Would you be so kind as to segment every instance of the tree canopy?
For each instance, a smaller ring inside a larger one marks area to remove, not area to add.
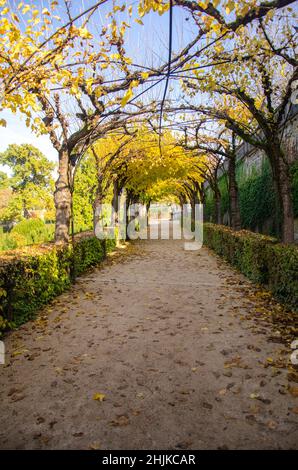
[[[70,225],[73,221],[73,193],[78,201],[79,190],[74,190],[76,176],[82,181],[81,195],[90,187],[87,199],[94,196],[93,204],[107,195],[124,189],[133,196],[145,200],[171,193],[186,199],[204,201],[203,180],[208,179],[217,194],[217,167],[229,161],[230,203],[234,229],[239,227],[237,216],[237,190],[235,179],[235,148],[245,142],[266,153],[272,169],[280,214],[280,236],[286,242],[293,242],[294,222],[290,178],[290,163],[284,146],[282,129],[289,118],[293,88],[297,82],[297,0],[246,1],[220,0],[194,2],[190,0],[140,0],[137,4],[103,0],[96,2],[48,1],[46,6],[0,0],[1,15],[0,20],[0,77],[3,94],[0,107],[25,115],[27,125],[35,132],[47,134],[58,155],[58,177],[55,184],[54,199],[56,214],[56,241],[68,241]],[[151,35],[148,25],[151,20],[160,22],[164,37]]]

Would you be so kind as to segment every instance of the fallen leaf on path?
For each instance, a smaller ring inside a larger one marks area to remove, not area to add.
[[[240,356],[237,356],[228,361],[225,361],[224,366],[224,368],[232,368],[234,367],[246,369],[249,367],[245,364],[243,364],[242,359]]]
[[[204,402],[203,401],[202,406],[207,409],[212,409],[213,407],[213,405],[207,402]]]
[[[291,369],[289,369],[289,371],[287,375],[288,380],[292,382],[298,383],[298,371]]]
[[[110,422],[110,425],[116,427],[125,426],[129,424],[129,419],[126,415],[123,415],[119,416],[115,419]]]
[[[23,394],[14,394],[11,398],[12,401],[15,402],[23,400],[25,397],[25,395]]]
[[[17,387],[19,388],[14,387],[10,389],[8,393],[8,396],[10,396],[16,393],[19,393],[23,391],[23,387]]]
[[[294,386],[293,387],[289,387],[289,392],[290,392],[292,396],[297,397],[298,397],[298,387]]]
[[[89,449],[94,450],[99,450],[100,448],[100,444],[97,440],[97,442],[94,442],[89,445]]]
[[[105,400],[106,396],[105,394],[99,393],[95,393],[93,397],[93,400],[99,401],[101,402]]]
[[[21,349],[23,350],[18,350],[11,353],[12,358],[13,357],[17,357],[16,356],[24,354],[25,352],[29,352],[29,350],[27,349]]]
[[[267,427],[270,429],[276,429],[277,425],[277,423],[275,421],[271,420],[267,423]]]

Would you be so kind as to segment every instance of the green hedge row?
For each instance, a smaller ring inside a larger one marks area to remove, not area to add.
[[[255,282],[267,286],[279,300],[296,311],[298,311],[298,248],[295,246],[289,246],[278,243],[275,239],[259,234],[243,230],[238,232],[232,230],[225,226],[206,223],[204,226],[204,244],[212,249],[219,255],[223,257],[250,279]]]
[[[103,260],[107,252],[115,247],[115,240],[102,241],[93,236],[87,236],[75,241],[74,248],[70,245],[56,245],[52,244],[28,247],[14,252],[8,252],[0,257],[0,332],[7,329],[16,327],[30,319],[39,308],[61,293],[70,286],[73,278]]]

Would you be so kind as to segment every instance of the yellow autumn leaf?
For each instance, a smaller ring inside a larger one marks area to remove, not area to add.
[[[292,396],[297,397],[298,397],[298,386],[293,386],[289,387],[289,392],[290,392]]]
[[[101,393],[95,393],[93,397],[93,400],[99,401],[101,402],[105,400],[106,395]]]
[[[225,10],[227,14],[229,14],[235,9],[235,5],[234,1],[231,1],[229,0],[226,5],[226,6]]]
[[[86,39],[92,39],[93,37],[93,35],[89,32],[87,28],[79,28],[78,30],[78,34],[81,38]]]
[[[30,6],[29,5],[25,5],[22,11],[23,14],[27,13],[30,9]]]
[[[123,97],[121,101],[121,106],[124,107],[127,103],[133,96],[133,93],[131,88],[129,88],[125,95]]]
[[[208,7],[209,1],[207,0],[203,0],[205,1],[200,1],[198,2],[200,7],[203,7],[201,8],[206,9]]]

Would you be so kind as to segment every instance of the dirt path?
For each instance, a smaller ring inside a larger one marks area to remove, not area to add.
[[[290,355],[281,342],[280,333],[274,330],[263,316],[256,294],[248,295],[251,290],[249,283],[204,248],[198,252],[185,252],[180,241],[153,241],[138,243],[125,255],[116,256],[115,261],[80,278],[71,290],[61,296],[35,320],[6,337],[7,367],[0,366],[1,379],[0,390],[0,448],[11,448],[146,449],[298,448],[298,398],[287,391],[288,384],[286,364]]]

